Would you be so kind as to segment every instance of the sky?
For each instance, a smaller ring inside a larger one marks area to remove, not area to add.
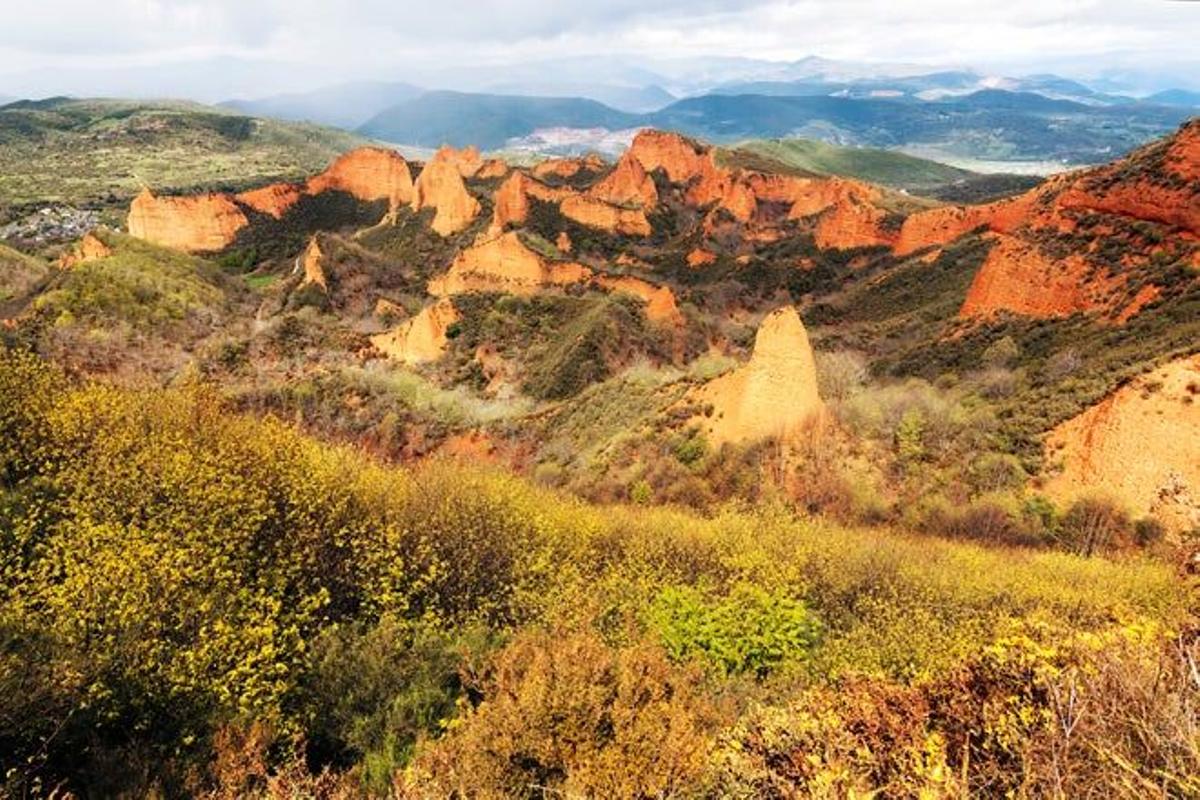
[[[785,61],[816,55],[832,59],[973,67],[990,73],[1014,75],[1053,71],[1077,78],[1115,72],[1149,90],[1168,84],[1200,88],[1200,2],[1189,0],[783,0],[593,0],[574,4],[555,0],[153,0],[7,0],[0,37],[0,95],[93,94],[173,94],[209,100],[307,88],[351,79],[408,80],[424,84],[453,81],[446,68],[483,64],[499,76],[519,62],[599,55],[615,63],[634,64],[723,56]]]

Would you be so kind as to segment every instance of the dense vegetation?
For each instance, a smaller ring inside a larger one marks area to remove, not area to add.
[[[312,441],[279,421],[238,416],[203,383],[141,392],[70,380],[34,356],[6,350],[0,357],[0,764],[9,793],[325,796],[392,793],[401,796],[856,796],[876,791],[886,795],[1186,796],[1199,792],[1200,748],[1194,729],[1196,644],[1190,633],[1188,588],[1163,563],[996,549],[834,526],[764,503],[753,511],[725,508],[704,519],[677,510],[590,506],[498,473],[435,464],[415,471],[379,466],[357,452]]]

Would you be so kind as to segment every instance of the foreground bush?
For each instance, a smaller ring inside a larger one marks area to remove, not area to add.
[[[1188,596],[1165,565],[979,546],[815,523],[773,506],[701,517],[667,509],[590,506],[504,475],[439,465],[414,471],[380,467],[356,451],[320,444],[277,421],[239,416],[206,387],[135,391],[71,382],[31,356],[0,351],[0,762],[6,794],[321,796],[380,794],[499,796],[560,792],[616,796],[844,796],[852,789],[902,796],[958,791],[1123,796],[1195,794],[1195,639],[1186,637]]]

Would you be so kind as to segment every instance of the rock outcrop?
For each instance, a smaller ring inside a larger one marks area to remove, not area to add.
[[[328,169],[308,181],[304,192],[315,195],[328,190],[343,191],[362,201],[387,200],[391,209],[412,202],[414,186],[407,161],[394,150],[380,147],[362,147],[349,152],[338,158]]]
[[[390,358],[412,365],[436,361],[442,356],[448,343],[448,329],[461,318],[451,299],[441,298],[392,330],[371,337],[372,344]]]
[[[313,285],[319,286],[323,291],[328,291],[327,279],[322,262],[323,256],[318,237],[314,235],[310,240],[305,250],[298,259],[296,266],[298,270],[302,271],[303,277],[300,284],[301,288],[306,286]]]
[[[632,276],[614,276],[602,275],[593,279],[596,285],[613,292],[621,292],[635,296],[645,303],[645,314],[647,319],[660,324],[678,327],[682,325],[684,321],[672,290],[666,286],[659,286]]]
[[[458,151],[443,147],[424,168],[415,182],[412,203],[412,209],[434,208],[436,212],[432,225],[434,231],[445,237],[452,235],[468,227],[479,213],[481,204],[468,192],[462,178],[464,160]]]
[[[267,214],[277,219],[281,219],[300,199],[303,195],[302,188],[294,184],[273,184],[262,188],[246,191],[235,196],[238,201],[261,213]]]
[[[527,218],[530,206],[529,199],[534,198],[548,202],[558,202],[572,194],[572,190],[550,187],[520,171],[514,171],[500,186],[496,191],[493,198],[493,219],[489,229],[489,236],[497,235],[509,227],[523,225]]]
[[[191,252],[214,252],[224,249],[233,243],[239,231],[250,223],[245,208],[280,220],[304,197],[331,191],[344,192],[363,202],[387,201],[390,210],[410,202],[414,194],[414,188],[407,162],[394,150],[376,147],[366,147],[353,150],[336,159],[327,169],[302,185],[287,183],[273,184],[237,194],[206,194],[182,197],[157,197],[147,188],[132,203],[127,223],[130,234],[163,246]]]
[[[685,184],[709,169],[712,164],[708,149],[699,143],[678,134],[648,129],[639,132],[633,141],[628,152],[649,173],[661,168],[672,183]]]
[[[688,253],[686,259],[687,265],[693,268],[697,268],[715,263],[717,259],[715,254],[701,248],[695,248]]]
[[[607,165],[598,155],[590,154],[582,158],[551,158],[540,162],[533,167],[532,172],[535,177],[542,178],[554,177],[564,179],[568,179],[574,177],[582,172],[597,173],[603,171]]]
[[[448,145],[442,145],[436,152],[431,162],[451,163],[463,178],[473,177],[483,168],[484,162],[478,149],[474,145],[458,150]]]
[[[713,412],[697,419],[712,444],[756,441],[771,437],[785,437],[810,417],[823,409],[818,391],[814,358],[805,329],[794,307],[786,306],[771,313],[761,322],[756,338],[753,353],[748,363],[706,384],[695,393],[694,401],[711,407]]]
[[[627,152],[617,163],[616,167],[605,177],[587,191],[590,196],[610,204],[630,206],[652,209],[658,203],[658,194],[655,184],[640,162],[631,152]]]
[[[487,180],[499,178],[506,176],[509,170],[509,166],[504,160],[493,158],[485,161],[473,177],[483,180]]]
[[[237,234],[249,223],[246,215],[230,196],[222,194],[205,194],[177,197],[157,197],[145,188],[131,204],[127,225],[131,235],[163,246],[190,252],[217,252],[229,246],[235,241]]]
[[[1098,494],[1110,496],[1138,515],[1153,514],[1175,532],[1200,527],[1200,356],[1194,355],[1164,365],[1122,387],[1095,406],[1054,429],[1046,439],[1047,462],[1061,470],[1047,481],[1045,492],[1064,503],[1081,496]]]
[[[61,256],[56,264],[62,269],[68,269],[84,263],[109,257],[113,253],[112,249],[93,232],[88,232],[80,241]]]
[[[649,236],[652,231],[643,209],[615,206],[587,195],[569,195],[560,202],[560,211],[565,217],[588,227],[629,236]]]
[[[528,247],[517,232],[511,231],[462,251],[454,261],[446,274],[429,282],[428,291],[435,296],[448,296],[470,292],[503,292],[521,295],[529,295],[545,288],[583,282],[592,276],[589,269],[577,263],[551,260]]]
[[[1108,282],[1096,276],[1088,277],[1089,267],[1078,254],[1059,261],[1051,261],[1037,247],[1017,238],[1002,234],[988,234],[995,242],[973,280],[959,314],[963,318],[987,318],[1003,312],[1042,318],[1062,317],[1103,308],[1107,301]]]

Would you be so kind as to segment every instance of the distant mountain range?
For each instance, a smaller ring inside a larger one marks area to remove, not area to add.
[[[745,139],[805,137],[841,145],[896,148],[928,145],[961,157],[1002,160],[1051,160],[1066,163],[1093,163],[1109,159],[1171,129],[1190,115],[1179,107],[1133,102],[1117,105],[1098,105],[1051,98],[1040,94],[992,89],[935,101],[807,95],[715,94],[683,99],[654,112],[632,115],[590,100],[444,92],[429,92],[399,104],[373,117],[357,130],[364,135],[395,143],[427,147],[474,144],[489,149],[504,149],[547,129],[593,129],[603,135],[615,130],[653,127],[676,130],[716,142],[732,142]],[[576,149],[588,149],[589,141],[575,142]]]
[[[366,82],[354,82],[325,87],[308,92],[283,94],[252,100],[230,100],[219,105],[247,114],[271,117],[287,121],[308,121],[352,130],[362,125],[383,110],[421,95],[425,90],[408,83]]]

